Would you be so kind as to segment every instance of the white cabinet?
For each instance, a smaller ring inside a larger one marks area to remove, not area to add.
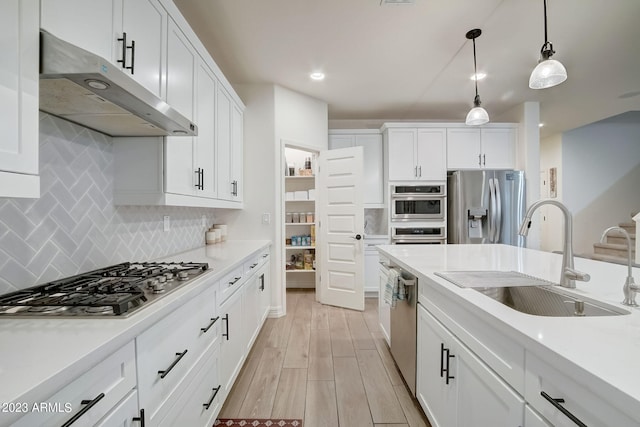
[[[0,95],[0,127],[4,131],[0,143],[0,197],[21,197],[38,198],[40,193],[38,154],[39,144],[39,118],[38,114],[39,78],[39,40],[38,36],[39,20],[39,0],[7,0],[0,4],[0,38],[2,42],[3,59],[0,65],[0,86],[3,90]]]
[[[113,410],[119,413],[118,404],[134,390],[136,385],[135,348],[133,340],[76,379],[42,402],[56,403],[63,406],[57,411],[32,411],[14,423],[11,427],[25,427],[63,425],[73,417],[79,416],[73,426],[93,426],[106,416]],[[128,402],[127,407],[133,411],[133,416],[137,411],[137,400]],[[68,403],[71,407],[71,412],[67,411],[64,405]]]
[[[382,136],[379,131],[363,130],[329,130],[329,149],[337,149],[358,146],[362,146],[364,153],[363,159],[364,163],[364,208],[377,208],[384,207],[384,191],[383,180],[384,174],[383,149]]]
[[[446,181],[446,128],[429,128],[386,128],[385,133],[388,157],[389,181]]]
[[[524,427],[554,427],[546,421],[543,417],[534,410],[527,404],[525,407],[525,422]]]
[[[233,102],[230,95],[222,85],[218,85],[216,99],[217,153],[217,163],[218,197],[225,200],[240,202],[243,200],[243,112]]]
[[[420,304],[418,304],[417,373],[417,398],[434,427],[481,425],[510,427],[523,425],[524,417],[524,400],[463,344],[458,340]]]
[[[118,60],[124,56],[124,67],[136,81],[160,98],[165,99],[164,87],[164,76],[174,70],[167,70],[164,63],[165,59],[167,32],[167,13],[157,0],[122,0],[122,14],[116,12],[115,31],[116,40],[122,38],[126,33],[126,46],[118,56]],[[118,12],[119,0],[114,0],[114,7]],[[125,39],[118,46],[121,50]],[[118,19],[121,15],[121,25]]]
[[[237,291],[220,305],[221,327],[220,366],[220,379],[225,395],[229,392],[243,364],[246,349],[245,336],[245,332],[243,325],[243,300],[241,291]]]
[[[480,128],[447,128],[447,168],[451,170],[464,169],[513,169],[515,165],[516,127],[484,127]]]
[[[388,345],[390,345],[390,305],[386,303],[384,298],[386,285],[388,280],[388,267],[383,263],[379,263],[379,287],[378,308],[379,322],[382,333]]]
[[[606,426],[627,427],[638,426],[638,415],[626,412],[623,404],[619,402],[609,402],[602,396],[607,394],[605,390],[599,390],[581,382],[581,375],[565,371],[560,365],[555,365],[544,360],[532,353],[528,353],[526,362],[525,397],[528,403],[551,425],[561,427],[575,427],[578,423],[569,418],[572,416],[585,425],[592,426]]]
[[[136,427],[141,425],[141,420],[144,415],[144,409],[142,412],[138,411],[138,400],[137,391],[133,389],[126,398],[121,401],[118,405],[93,427],[110,427],[114,426],[125,427]]]

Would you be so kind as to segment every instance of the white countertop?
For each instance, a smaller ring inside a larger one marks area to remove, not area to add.
[[[159,260],[207,262],[210,268],[192,282],[126,318],[0,318],[0,405],[4,402],[43,402],[60,388],[102,360],[156,322],[214,283],[240,261],[266,248],[272,242],[264,240],[237,240],[203,247],[164,257]],[[22,414],[0,413],[0,426],[16,420]]]
[[[561,255],[504,245],[386,245],[377,247],[382,255],[389,257],[397,264],[415,274],[438,284],[455,299],[483,316],[492,323],[499,322],[502,328],[511,328],[512,333],[507,339],[517,339],[527,350],[543,356],[549,362],[556,363],[570,375],[578,377],[599,393],[637,417],[640,412],[640,309],[623,306],[620,302],[623,298],[622,288],[627,274],[628,267],[575,257],[575,268],[591,275],[590,282],[576,282],[577,289],[561,289],[605,302],[632,313],[628,315],[597,317],[548,317],[528,315],[514,310],[470,288],[461,288],[446,280],[433,274],[435,272],[459,270],[494,270],[517,271],[557,283],[560,277]],[[636,280],[640,279],[640,269],[634,268]]]

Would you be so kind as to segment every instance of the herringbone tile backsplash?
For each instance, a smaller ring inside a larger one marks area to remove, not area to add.
[[[0,294],[12,291],[124,261],[144,261],[197,247],[203,245],[205,229],[202,225],[202,217],[206,215],[206,224],[214,224],[215,210],[202,208],[113,206],[113,185],[114,171],[111,138],[44,113],[40,113],[40,159],[41,197],[37,199],[0,198]],[[171,227],[169,232],[163,232],[163,215],[170,215]]]

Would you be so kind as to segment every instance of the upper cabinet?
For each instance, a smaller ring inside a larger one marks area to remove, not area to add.
[[[59,38],[99,55],[125,70],[139,83],[160,98],[165,99],[164,86],[164,78],[166,74],[165,61],[168,14],[157,0],[97,0],[93,1],[79,0],[41,0],[41,27]]]
[[[40,194],[38,155],[39,141],[38,115],[39,77],[38,72],[39,50],[38,28],[39,28],[38,0],[7,0],[0,3],[0,38],[2,42],[3,60],[0,64],[0,86],[3,90],[0,94],[0,127],[3,131],[3,136],[0,140],[0,197],[18,197],[37,198]]]
[[[383,149],[382,136],[380,132],[376,130],[329,130],[329,149],[337,149],[358,146],[362,146],[364,153],[364,208],[377,208],[384,207],[384,189],[383,178],[384,174],[383,163]]]
[[[446,150],[447,132],[445,128],[435,127],[427,127],[421,128],[404,126],[396,128],[385,125],[384,129],[388,156],[389,172],[389,181],[446,181]]]
[[[464,127],[447,129],[447,166],[448,170],[469,169],[513,169],[515,165],[516,127],[512,126],[492,127]]]

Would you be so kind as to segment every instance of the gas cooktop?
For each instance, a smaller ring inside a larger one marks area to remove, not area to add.
[[[6,294],[0,296],[0,317],[8,316],[21,317],[46,316],[69,317],[81,316],[86,317],[125,317],[189,282],[208,269],[208,263],[191,263],[187,262],[169,263],[148,262],[132,263],[126,262],[115,265]]]

